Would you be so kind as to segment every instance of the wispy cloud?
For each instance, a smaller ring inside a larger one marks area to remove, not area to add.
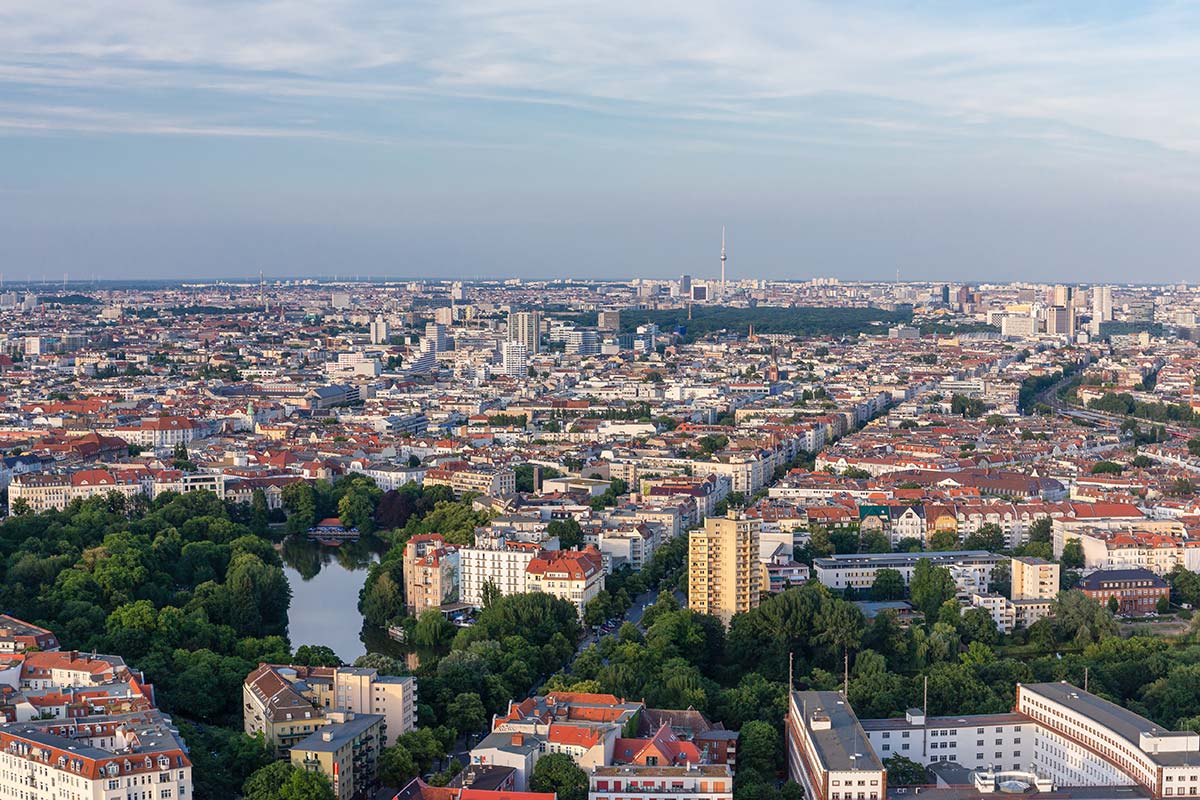
[[[9,0],[0,11],[0,96],[7,100],[6,127],[69,131],[185,132],[196,135],[296,136],[408,142],[422,134],[401,123],[407,105],[435,101],[492,106],[462,112],[483,120],[492,109],[537,105],[626,120],[666,121],[705,128],[704,136],[822,137],[804,126],[833,126],[841,136],[868,135],[911,145],[932,137],[1009,137],[1080,152],[1153,148],[1189,159],[1200,152],[1200,95],[1193,86],[1200,71],[1200,10],[1186,4],[1152,4],[1115,12],[1098,4],[920,4],[662,0],[476,2],[289,0],[244,3],[173,0],[121,0],[48,6],[39,0]],[[57,103],[72,104],[77,113],[45,113]],[[487,140],[487,126],[474,126],[472,138]],[[340,113],[321,113],[335,103]]]

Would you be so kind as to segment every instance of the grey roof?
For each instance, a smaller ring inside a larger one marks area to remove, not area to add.
[[[1050,683],[1022,684],[1020,689],[1041,695],[1087,717],[1125,739],[1136,749],[1140,749],[1140,734],[1152,733],[1158,736],[1172,735],[1171,731],[1131,711],[1069,684],[1048,682]],[[1161,766],[1177,766],[1200,763],[1200,753],[1194,751],[1146,753],[1147,757]]]
[[[513,745],[514,732],[493,732],[480,741],[473,750],[494,750],[521,755],[526,755],[539,749],[545,738],[536,734],[518,732],[514,734],[522,737],[521,745]]]
[[[1010,557],[996,555],[984,550],[968,550],[966,551],[926,551],[911,553],[880,553],[840,554],[814,559],[814,566],[825,568],[835,568],[859,565],[870,566],[886,566],[892,564],[909,565],[923,559],[930,559],[936,563],[951,562],[978,562],[1007,561]]]
[[[385,719],[382,715],[368,714],[356,714],[353,718],[341,723],[329,723],[292,746],[292,750],[316,752],[334,752]],[[326,735],[330,737],[329,741],[324,740]]]
[[[884,768],[851,707],[837,691],[805,691],[793,693],[795,702],[805,715],[803,724],[808,731],[821,762],[830,771],[873,770],[882,771]],[[811,726],[812,716],[818,709],[830,718],[830,729],[813,730]]]

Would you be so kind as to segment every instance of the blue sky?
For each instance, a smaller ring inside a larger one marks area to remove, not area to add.
[[[791,278],[821,277],[930,279],[1195,280],[1195,220],[1200,218],[1200,7],[1191,3],[1085,2],[657,2],[411,2],[111,0],[102,4],[9,0],[0,7],[0,267],[10,280],[49,275],[120,277],[286,275],[621,277],[716,273],[721,224],[729,227],[730,275]]]

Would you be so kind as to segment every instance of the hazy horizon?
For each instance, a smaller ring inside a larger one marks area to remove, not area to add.
[[[293,0],[240,4],[134,0],[51,9],[32,0],[12,0],[0,13],[0,269],[9,284],[32,277],[202,279],[323,275],[408,278],[715,277],[722,224],[728,228],[728,277],[789,279],[904,280],[1176,283],[1194,278],[1200,142],[1200,7],[1174,3],[893,3],[741,3],[365,2],[318,5]]]

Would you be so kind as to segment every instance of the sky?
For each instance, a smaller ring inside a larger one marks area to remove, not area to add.
[[[816,3],[799,0],[526,1],[130,0],[84,3],[7,0],[0,5],[0,270],[9,279],[220,277],[325,275],[416,278],[716,276],[721,230],[728,228],[729,278],[848,279],[981,280],[1196,282],[1200,209],[1200,4],[1094,0]]]

